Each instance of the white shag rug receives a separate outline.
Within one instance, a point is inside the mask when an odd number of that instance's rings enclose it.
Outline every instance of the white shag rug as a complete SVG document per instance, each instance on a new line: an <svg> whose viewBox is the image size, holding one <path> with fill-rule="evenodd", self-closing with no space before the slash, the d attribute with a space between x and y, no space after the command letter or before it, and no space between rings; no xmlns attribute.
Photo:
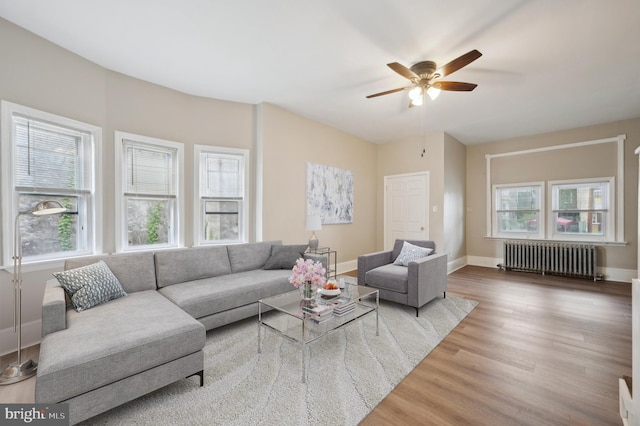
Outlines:
<svg viewBox="0 0 640 426"><path fill-rule="evenodd" d="M252 318L209 331L204 349L205 387L199 387L197 377L182 380L86 421L88 425L356 425L432 350L475 308L477 302L449 296L437 298L421 308L419 318L415 314L415 309L381 300L379 312L379 336L375 336L375 312L307 345L307 382L302 384L301 347L268 330L262 330L262 354L257 352L257 318Z"/></svg>

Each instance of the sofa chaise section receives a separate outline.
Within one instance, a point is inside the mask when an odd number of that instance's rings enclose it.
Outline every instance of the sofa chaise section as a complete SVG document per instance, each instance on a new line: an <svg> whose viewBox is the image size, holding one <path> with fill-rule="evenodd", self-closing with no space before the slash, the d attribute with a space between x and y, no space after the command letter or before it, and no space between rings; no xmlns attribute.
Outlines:
<svg viewBox="0 0 640 426"><path fill-rule="evenodd" d="M47 283L43 307L43 335L40 348L40 361L36 383L36 403L53 403L64 402L69 404L71 424L79 422L176 381L195 374L202 376L204 361L203 350L205 339L204 326L156 291L152 252L136 254L103 256L66 261L65 269L104 260L119 280L128 295L81 312L65 307L65 292L55 279Z"/></svg>

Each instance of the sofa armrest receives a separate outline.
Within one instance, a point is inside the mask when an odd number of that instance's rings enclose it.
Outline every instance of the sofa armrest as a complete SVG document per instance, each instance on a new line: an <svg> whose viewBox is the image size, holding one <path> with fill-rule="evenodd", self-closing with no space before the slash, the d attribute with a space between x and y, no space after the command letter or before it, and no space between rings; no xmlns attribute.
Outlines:
<svg viewBox="0 0 640 426"><path fill-rule="evenodd" d="M47 281L44 294L42 306L42 337L54 332L66 329L66 302L64 290L56 279L52 279Z"/></svg>
<svg viewBox="0 0 640 426"><path fill-rule="evenodd" d="M390 251L382 251L358 256L357 266L358 276L358 285L365 286L365 276L366 272L381 266L392 263L391 254L393 253Z"/></svg>
<svg viewBox="0 0 640 426"><path fill-rule="evenodd" d="M447 287L447 268L448 258L445 252L440 254L433 254L414 262L410 262L408 266L408 305L415 307L420 307L440 294L445 292Z"/></svg>

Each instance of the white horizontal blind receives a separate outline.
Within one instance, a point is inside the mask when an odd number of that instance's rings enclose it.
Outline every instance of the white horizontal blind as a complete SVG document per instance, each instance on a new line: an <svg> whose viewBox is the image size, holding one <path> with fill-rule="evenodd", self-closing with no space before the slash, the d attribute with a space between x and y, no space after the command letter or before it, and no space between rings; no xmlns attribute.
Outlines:
<svg viewBox="0 0 640 426"><path fill-rule="evenodd" d="M171 198L176 198L175 174L177 169L175 165L177 150L173 148L147 145L143 143L126 140L124 141L126 168L125 196L141 196Z"/></svg>
<svg viewBox="0 0 640 426"><path fill-rule="evenodd" d="M90 134L15 115L13 115L13 126L15 146L15 156L14 179L16 189L24 191L52 190L62 192L88 192L90 188L85 179L83 163L85 142L90 138Z"/></svg>
<svg viewBox="0 0 640 426"><path fill-rule="evenodd" d="M241 199L244 195L244 156L230 154L226 154L207 152L200 153L200 197L204 199Z"/></svg>

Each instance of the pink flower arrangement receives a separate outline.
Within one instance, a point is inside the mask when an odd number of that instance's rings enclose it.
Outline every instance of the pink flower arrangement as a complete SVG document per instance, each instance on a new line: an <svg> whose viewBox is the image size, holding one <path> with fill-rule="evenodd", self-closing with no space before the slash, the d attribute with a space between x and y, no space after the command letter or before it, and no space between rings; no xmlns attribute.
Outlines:
<svg viewBox="0 0 640 426"><path fill-rule="evenodd" d="M310 259L305 260L302 258L298 258L295 265L292 270L292 274L289 279L289 282L293 284L294 287L298 288L302 286L307 282L311 282L313 287L315 288L323 286L326 282L326 271L321 262L317 261L315 262Z"/></svg>

